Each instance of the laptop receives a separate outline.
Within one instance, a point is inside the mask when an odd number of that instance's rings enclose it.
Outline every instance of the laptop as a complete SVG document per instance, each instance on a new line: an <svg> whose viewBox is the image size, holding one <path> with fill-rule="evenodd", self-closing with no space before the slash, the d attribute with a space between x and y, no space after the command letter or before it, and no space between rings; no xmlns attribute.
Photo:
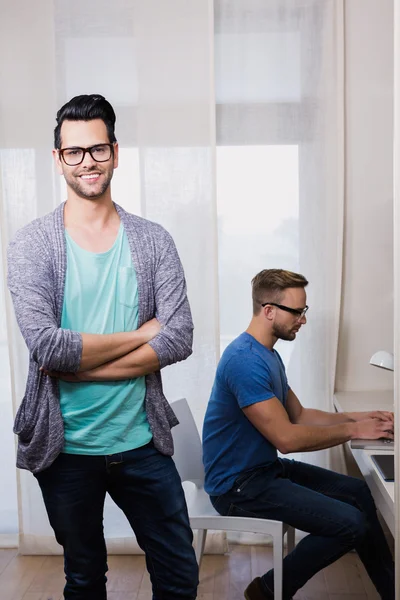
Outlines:
<svg viewBox="0 0 400 600"><path fill-rule="evenodd" d="M378 439L353 439L350 444L352 449L380 450L386 450L394 452L394 440L382 438Z"/></svg>
<svg viewBox="0 0 400 600"><path fill-rule="evenodd" d="M380 454L378 455L371 455L371 459L372 459L381 475L385 481L394 482L394 455L388 454Z"/></svg>

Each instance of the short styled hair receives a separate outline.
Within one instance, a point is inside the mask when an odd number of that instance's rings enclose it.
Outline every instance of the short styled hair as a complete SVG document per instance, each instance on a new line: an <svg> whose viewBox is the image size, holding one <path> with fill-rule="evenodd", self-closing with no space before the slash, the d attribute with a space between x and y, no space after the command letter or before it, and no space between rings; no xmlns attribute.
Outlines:
<svg viewBox="0 0 400 600"><path fill-rule="evenodd" d="M115 129L116 116L113 107L102 95L95 94L76 96L58 110L56 118L57 124L54 131L54 149L61 149L61 128L62 124L65 120L76 121L88 121L96 119L100 119L105 123L109 140L111 144L116 142Z"/></svg>
<svg viewBox="0 0 400 600"><path fill-rule="evenodd" d="M282 269L265 269L258 273L252 280L253 315L257 315L261 309L261 304L269 301L278 303L281 301L284 291L289 288L303 288L308 285L308 281L303 275Z"/></svg>

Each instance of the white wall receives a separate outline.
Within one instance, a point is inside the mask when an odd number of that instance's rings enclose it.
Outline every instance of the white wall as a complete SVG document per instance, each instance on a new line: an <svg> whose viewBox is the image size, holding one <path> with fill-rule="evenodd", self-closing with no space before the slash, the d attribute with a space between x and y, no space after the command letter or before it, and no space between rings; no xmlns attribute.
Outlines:
<svg viewBox="0 0 400 600"><path fill-rule="evenodd" d="M400 232L400 114L400 0L394 0L394 53L395 57L394 70L395 81L394 86L394 117L395 121L394 144L394 256L395 278L394 294L395 354L395 360L398 365L400 353ZM395 380L395 439L400 440L400 372L397 368L394 374ZM400 556L400 485L395 485L395 522L396 526L395 539L395 557ZM395 560L395 589L396 599L400 598L400 567L399 560ZM400 460L399 445L397 444L395 463L395 481L400 482Z"/></svg>
<svg viewBox="0 0 400 600"><path fill-rule="evenodd" d="M392 230L393 188L392 170L393 150L393 0L347 0L345 4L346 128L346 181L344 267L342 298L342 308L336 381L336 389L342 391L391 389L393 385L393 373L369 365L370 356L378 349L393 351L393 237Z"/></svg>

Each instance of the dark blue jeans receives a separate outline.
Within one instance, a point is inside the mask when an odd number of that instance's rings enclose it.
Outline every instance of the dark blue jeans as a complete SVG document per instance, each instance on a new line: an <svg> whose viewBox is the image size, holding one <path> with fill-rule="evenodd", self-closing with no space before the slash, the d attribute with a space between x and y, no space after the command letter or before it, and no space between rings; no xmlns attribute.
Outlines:
<svg viewBox="0 0 400 600"><path fill-rule="evenodd" d="M368 487L364 481L300 462L286 459L279 459L267 466L243 473L230 491L220 496L212 496L211 501L218 512L223 515L264 518L282 521L298 529L309 533L283 561L283 599L288 600L316 573L352 549L356 550L378 592L383 600L394 600L394 565L391 553L377 517L376 508ZM267 590L273 591L273 570L262 576Z"/></svg>
<svg viewBox="0 0 400 600"><path fill-rule="evenodd" d="M103 510L106 491L123 511L135 533L138 543L145 553L147 568L150 574L154 600L191 600L195 598L198 581L198 568L192 544L192 535L182 485L173 460L159 453L151 442L141 448L107 456L89 456L61 454L50 467L36 476L40 485L50 522L59 543L63 546L66 581L64 597L69 600L105 600L107 563L106 549L103 532Z"/></svg>

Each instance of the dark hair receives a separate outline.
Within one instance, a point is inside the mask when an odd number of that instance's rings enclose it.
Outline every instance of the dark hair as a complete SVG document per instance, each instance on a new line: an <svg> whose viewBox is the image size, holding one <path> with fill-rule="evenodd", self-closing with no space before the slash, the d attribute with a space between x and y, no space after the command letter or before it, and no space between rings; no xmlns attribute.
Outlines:
<svg viewBox="0 0 400 600"><path fill-rule="evenodd" d="M257 274L252 280L253 315L257 315L261 309L261 304L267 301L280 302L284 291L289 288L303 288L308 285L308 281L303 275L280 269L266 269Z"/></svg>
<svg viewBox="0 0 400 600"><path fill-rule="evenodd" d="M54 131L54 146L57 150L61 148L61 128L62 124L65 120L78 121L88 121L96 119L101 119L105 123L110 144L115 143L116 139L114 131L116 118L114 110L110 103L102 96L98 94L76 96L58 110L56 119L57 125Z"/></svg>

